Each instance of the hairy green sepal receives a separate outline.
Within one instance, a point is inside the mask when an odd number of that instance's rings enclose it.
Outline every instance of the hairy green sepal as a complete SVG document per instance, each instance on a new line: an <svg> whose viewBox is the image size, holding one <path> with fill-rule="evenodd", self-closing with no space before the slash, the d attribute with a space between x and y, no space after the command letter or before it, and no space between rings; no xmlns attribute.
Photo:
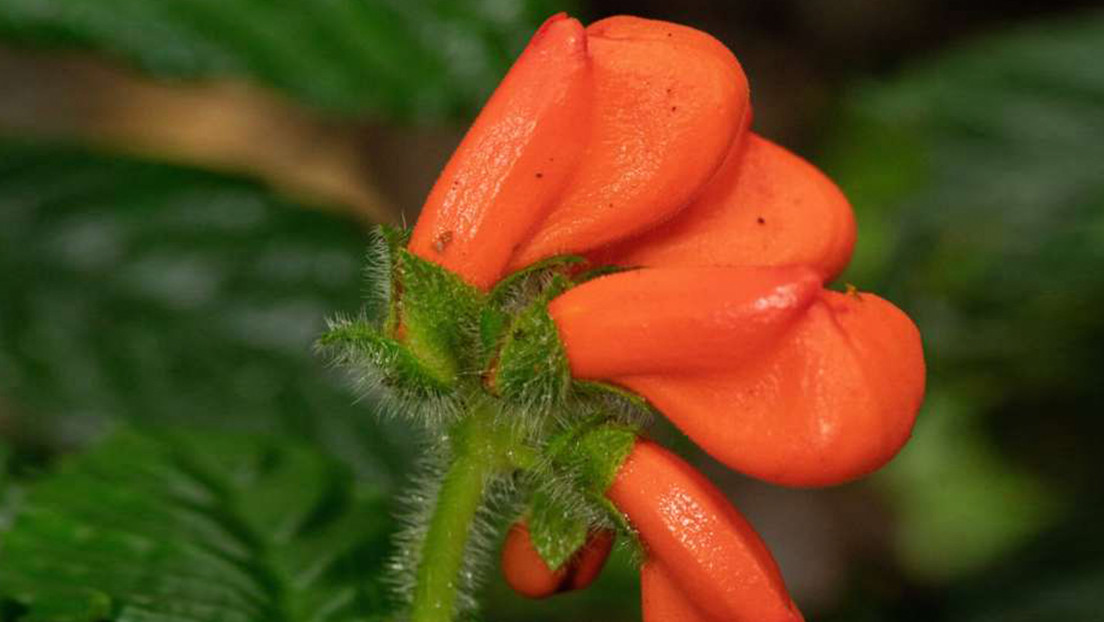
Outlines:
<svg viewBox="0 0 1104 622"><path fill-rule="evenodd" d="M622 464L632 450L640 430L636 426L607 421L603 418L596 418L558 435L550 442L547 452L556 468L569 473L579 488L595 497L604 497L605 492L612 484Z"/></svg>
<svg viewBox="0 0 1104 622"><path fill-rule="evenodd" d="M584 258L573 256L560 256L541 261L508 276L498 283L489 295L488 303L482 312L480 323L480 338L486 354L493 355L506 332L510 327L512 319L517 313L531 307L536 299L541 298L547 303L553 296L548 296L548 289L554 279L563 279L554 285L562 288L572 269L586 263ZM494 361L488 359L483 362L488 365Z"/></svg>
<svg viewBox="0 0 1104 622"><path fill-rule="evenodd" d="M331 319L328 332L319 340L319 347L338 364L349 369L366 392L386 391L388 397L399 396L402 411L421 414L441 406L440 399L461 405L484 393L502 400L501 408L511 409L524 421L567 407L573 386L567 356L546 305L556 296L576 285L570 274L586 262L575 256L554 257L507 276L489 294L474 288L453 273L406 250L409 233L385 225L374 230L369 241L365 273L368 281L364 305L358 317ZM428 409L410 400L439 400ZM446 422L450 417L431 417Z"/></svg>
<svg viewBox="0 0 1104 622"><path fill-rule="evenodd" d="M619 423L599 414L563 428L550 439L543 452L544 462L530 477L534 487L530 497L528 520L531 539L539 555L552 570L558 569L585 545L588 533L597 528L620 528L627 533L631 531L624 519L605 495L635 443L640 430L636 425Z"/></svg>
<svg viewBox="0 0 1104 622"><path fill-rule="evenodd" d="M381 225L373 231L368 244L364 306L356 319L337 318L330 321L327 331L318 342L319 348L330 356L336 364L346 367L368 393L383 391L402 399L402 409L420 414L427 411L415 401L451 398L462 392L461 379L478 372L472 367L481 358L478 333L479 318L486 303L486 295L464 282L452 273L407 251L408 232Z"/></svg>
<svg viewBox="0 0 1104 622"><path fill-rule="evenodd" d="M398 249L396 256L395 274L397 287L392 300L393 317L391 330L423 363L441 377L456 376L462 368L478 359L477 346L477 330L479 314L485 302L485 296L450 272L403 249Z"/></svg>
<svg viewBox="0 0 1104 622"><path fill-rule="evenodd" d="M328 330L319 341L319 346L330 353L337 361L366 370L374 370L379 375L373 380L384 387L400 392L407 398L422 399L446 397L449 393L456 379L453 375L443 374L441 368L428 366L409 349L397 340L386 337L366 319L345 320L339 319L331 322Z"/></svg>
<svg viewBox="0 0 1104 622"><path fill-rule="evenodd" d="M591 526L591 519L570 503L565 503L555 498L546 489L535 492L531 501L528 523L530 538L535 548L550 569L554 571L562 567L584 545Z"/></svg>
<svg viewBox="0 0 1104 622"><path fill-rule="evenodd" d="M570 287L570 283L565 276L558 275L552 278L547 288L527 307L515 316L505 333L499 353L496 368L493 372L493 390L508 399L520 402L529 408L542 411L563 402L571 382L569 364L555 324L548 312L547 305L550 300Z"/></svg>
<svg viewBox="0 0 1104 622"><path fill-rule="evenodd" d="M637 438L638 430L629 427L616 425L602 425L589 431L579 439L577 445L571 448L566 457L578 466L584 484L592 490L604 493L613 483L621 466L632 450Z"/></svg>

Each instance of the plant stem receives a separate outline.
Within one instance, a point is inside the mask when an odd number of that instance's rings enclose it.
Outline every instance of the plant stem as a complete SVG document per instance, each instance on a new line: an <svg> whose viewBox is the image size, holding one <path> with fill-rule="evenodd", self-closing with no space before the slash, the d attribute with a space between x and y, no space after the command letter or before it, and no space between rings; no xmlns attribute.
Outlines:
<svg viewBox="0 0 1104 622"><path fill-rule="evenodd" d="M493 427L494 414L491 408L475 406L469 416L454 426L452 461L443 479L422 547L411 611L411 622L451 622L456 615L458 595L468 542L489 480L497 472L508 467L511 439Z"/></svg>

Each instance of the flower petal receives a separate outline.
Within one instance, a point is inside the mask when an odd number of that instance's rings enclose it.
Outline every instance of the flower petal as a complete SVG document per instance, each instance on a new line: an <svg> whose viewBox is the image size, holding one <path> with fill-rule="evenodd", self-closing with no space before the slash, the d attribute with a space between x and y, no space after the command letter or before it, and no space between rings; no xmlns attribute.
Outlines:
<svg viewBox="0 0 1104 622"><path fill-rule="evenodd" d="M722 168L698 198L672 221L642 235L597 252L591 259L600 265L615 264L629 266L771 265L804 264L816 268L827 282L838 275L849 262L856 238L855 221L849 202L835 184L809 163L783 148L755 134L750 134L742 145L736 145Z"/></svg>
<svg viewBox="0 0 1104 622"><path fill-rule="evenodd" d="M907 440L923 398L925 377L922 347L918 330L905 314L889 303L871 294L847 294L825 291L776 348L759 358L726 371L709 374L656 374L616 378L616 382L643 396L707 452L730 467L760 479L786 485L805 486L837 484L867 474L888 462Z"/></svg>
<svg viewBox="0 0 1104 622"><path fill-rule="evenodd" d="M589 281L554 299L548 307L567 354L573 377L586 379L606 379L629 375L726 370L764 352L796 321L821 290L820 276L801 266L780 267L684 268L656 268L617 273Z"/></svg>
<svg viewBox="0 0 1104 622"><path fill-rule="evenodd" d="M648 441L638 441L606 495L628 519L643 541L648 559L642 594L646 620L650 622L686 622L697 620L716 622L796 622L802 619L787 592L776 563L763 542L744 518L708 480L676 455ZM687 614L691 611L702 614L694 617L670 617L677 613ZM657 576L654 564L658 564L665 573Z"/></svg>
<svg viewBox="0 0 1104 622"><path fill-rule="evenodd" d="M590 74L585 32L579 22L562 14L550 18L539 30L481 112L432 189L416 225L409 246L411 251L460 275L466 282L486 290L500 278L515 248L545 216L575 170L582 155L592 103Z"/></svg>
<svg viewBox="0 0 1104 622"><path fill-rule="evenodd" d="M702 613L687 597L675 581L670 578L669 573L660 563L650 560L642 564L640 572L643 622L711 622L711 618Z"/></svg>
<svg viewBox="0 0 1104 622"><path fill-rule="evenodd" d="M705 33L679 25L631 17L614 17L595 23L586 29L595 82L594 109L586 152L575 178L558 204L511 263L515 270L552 255L587 251L653 227L686 206L716 172L736 139L749 106L746 76L733 55L722 44Z"/></svg>

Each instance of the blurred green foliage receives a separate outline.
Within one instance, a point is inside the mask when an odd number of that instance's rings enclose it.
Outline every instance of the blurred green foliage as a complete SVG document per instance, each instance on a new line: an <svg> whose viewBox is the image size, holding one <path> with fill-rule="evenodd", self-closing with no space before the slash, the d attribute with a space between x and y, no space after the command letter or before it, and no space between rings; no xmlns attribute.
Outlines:
<svg viewBox="0 0 1104 622"><path fill-rule="evenodd" d="M19 517L0 543L0 607L27 622L94 622L108 618L126 622L245 621L330 622L383 620L392 606L385 588L377 579L389 552L389 503L380 492L357 485L346 470L312 449L286 440L276 441L259 436L121 431L95 449L63 463L55 473L36 484L20 503Z"/></svg>
<svg viewBox="0 0 1104 622"><path fill-rule="evenodd" d="M428 120L473 113L491 91L537 25L565 3L551 0L289 0L277 2L269 0L6 0L0 4L0 40L32 48L98 52L166 79L235 78L275 87L304 102L350 115L377 113L393 119Z"/></svg>
<svg viewBox="0 0 1104 622"><path fill-rule="evenodd" d="M827 161L855 205L861 233L856 261L845 278L882 293L908 310L922 328L929 365L931 391L911 444L877 480L887 489L898 513L898 550L908 572L920 582L960 580L961 594L945 609L936 608L915 619L1014 620L1095 620L1104 607L1104 557L1098 557L1101 535L1089 527L1102 513L1097 451L1092 444L1104 429L1098 413L1104 412L1104 313L1104 105L1104 13L1094 12L1064 21L1044 22L988 37L910 69L891 82L858 89L846 102L846 115ZM981 578L996 568L1025 562L1052 579L1020 578L997 587ZM1083 544L1038 555L1030 551L1046 534L1080 532Z"/></svg>
<svg viewBox="0 0 1104 622"><path fill-rule="evenodd" d="M1101 335L1099 304L1104 290L1104 160L1104 72L1098 60L1104 50L1104 14L1090 14L1068 23L1053 23L989 38L905 73L890 84L858 91L849 103L858 120L842 133L850 151L835 155L835 170L856 206L862 229L858 256L849 277L878 285L924 317L926 342L940 368L990 377L1022 387L1091 386L1104 354L1086 345L1085 334Z"/></svg>
<svg viewBox="0 0 1104 622"><path fill-rule="evenodd" d="M293 205L255 183L200 171L96 154L80 149L0 143L0 285L6 294L0 300L0 392L18 414L16 432L52 446L79 443L118 420L151 425L188 423L284 433L316 441L345 456L384 483L405 464L404 443L376 422L369 408L354 404L356 396L313 357L311 347L330 312L357 306L364 236L351 220Z"/></svg>

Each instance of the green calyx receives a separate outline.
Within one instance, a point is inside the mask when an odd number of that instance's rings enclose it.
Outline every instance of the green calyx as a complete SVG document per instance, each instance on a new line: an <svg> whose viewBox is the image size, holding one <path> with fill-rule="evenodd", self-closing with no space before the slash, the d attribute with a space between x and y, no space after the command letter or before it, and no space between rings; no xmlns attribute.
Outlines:
<svg viewBox="0 0 1104 622"><path fill-rule="evenodd" d="M381 387L402 392L405 396L417 399L430 399L447 397L451 391L454 379L448 374L443 374L439 368L427 364L402 343L392 338L386 337L364 320L335 319L330 322L328 330L319 341L319 346L336 354L335 358L344 364L375 372L376 380Z"/></svg>
<svg viewBox="0 0 1104 622"><path fill-rule="evenodd" d="M336 365L346 368L365 393L394 414L413 419L428 432L429 472L423 474L424 490L414 494L408 531L400 536L396 568L402 576L399 596L408 602L413 622L445 622L458 616L475 587L466 577L478 576L477 565L487 552L481 543L493 538L482 532L494 517L528 519L537 550L551 568L563 566L584 544L592 529L620 526L620 517L603 497L651 410L638 396L606 384L574 381L558 330L547 308L550 301L588 278L583 258L558 256L505 277L490 293L477 290L449 271L406 250L407 233L380 226L369 243L366 301L358 316L333 319L317 345Z"/></svg>
<svg viewBox="0 0 1104 622"><path fill-rule="evenodd" d="M464 403L483 393L501 401L504 408L516 410L527 420L567 406L573 385L567 358L547 305L556 296L576 285L570 274L585 262L579 257L556 257L505 277L490 294L474 288L449 271L406 250L407 234L391 227L377 228L369 245L367 274L369 283L364 307L357 317L333 319L318 346L339 365L348 368L368 393L388 393L387 397L397 397L406 410L417 415L426 410L415 402L429 400Z"/></svg>
<svg viewBox="0 0 1104 622"><path fill-rule="evenodd" d="M578 483L593 495L604 495L605 491L613 484L620 467L631 451L637 439L637 429L631 426L601 422L555 439L552 450L555 462L562 468L571 473Z"/></svg>
<svg viewBox="0 0 1104 622"><path fill-rule="evenodd" d="M570 287L571 283L565 276L557 274L551 277L546 288L530 303L505 323L500 333L496 360L487 378L491 391L507 399L521 402L529 409L542 413L563 404L571 383L569 364L555 325L546 307L550 300Z"/></svg>

